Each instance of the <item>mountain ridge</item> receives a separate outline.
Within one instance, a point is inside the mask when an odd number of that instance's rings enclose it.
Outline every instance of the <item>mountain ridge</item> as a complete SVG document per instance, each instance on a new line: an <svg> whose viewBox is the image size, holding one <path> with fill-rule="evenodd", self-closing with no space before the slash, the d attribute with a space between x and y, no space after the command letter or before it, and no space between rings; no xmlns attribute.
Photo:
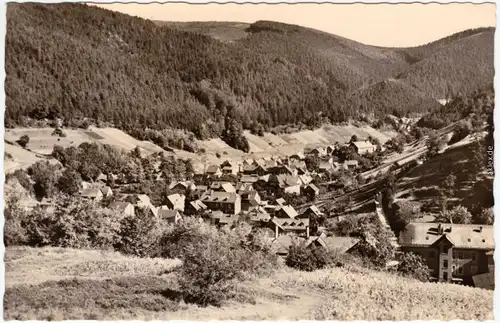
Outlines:
<svg viewBox="0 0 500 323"><path fill-rule="evenodd" d="M266 21L245 25L247 36L231 42L221 42L206 34L158 25L152 21L82 4L9 4L7 8L6 66L6 126L28 126L34 120L63 118L66 126L81 126L84 119L96 124L112 125L144 139L149 129L165 134L168 129L180 129L199 139L220 137L231 120L236 120L244 130L262 127L267 131L277 126L302 123L314 128L325 122L340 123L367 113L382 116L397 110L401 113L424 113L436 107L429 98L443 98L447 92L471 92L481 85L493 79L493 65L491 29L484 29L485 36L470 38L479 33L471 31L429 46L451 43L442 54L429 57L433 49L421 48L408 53L401 49L390 49L371 46L303 27ZM369 95L360 95L354 104L350 97L356 90L396 77L406 84L393 94L374 91ZM409 64L417 55L426 56L419 64ZM439 67L454 65L456 70L443 72ZM375 103L386 99L390 103L375 108ZM429 86L428 79L436 83ZM456 39L465 40L457 44Z"/></svg>

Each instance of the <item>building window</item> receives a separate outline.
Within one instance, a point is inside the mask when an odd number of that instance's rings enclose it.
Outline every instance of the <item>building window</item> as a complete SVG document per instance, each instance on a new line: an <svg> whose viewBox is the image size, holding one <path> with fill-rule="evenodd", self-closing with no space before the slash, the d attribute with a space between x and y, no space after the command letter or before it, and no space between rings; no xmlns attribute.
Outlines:
<svg viewBox="0 0 500 323"><path fill-rule="evenodd" d="M476 254L473 250L473 252L471 252L471 256L472 260L476 260Z"/></svg>
<svg viewBox="0 0 500 323"><path fill-rule="evenodd" d="M443 268L448 268L448 262L449 261L445 260L443 262Z"/></svg>
<svg viewBox="0 0 500 323"><path fill-rule="evenodd" d="M464 267L460 266L458 268L458 274L461 274L459 275L463 274L463 268Z"/></svg>
<svg viewBox="0 0 500 323"><path fill-rule="evenodd" d="M463 259L463 255L464 257L463 252L459 252L458 255L458 259Z"/></svg>
<svg viewBox="0 0 500 323"><path fill-rule="evenodd" d="M456 252L453 252L452 257L452 258L456 259L454 258L458 258L456 256Z"/></svg>
<svg viewBox="0 0 500 323"><path fill-rule="evenodd" d="M443 274L443 280L447 281L448 279L448 274L449 273L445 272Z"/></svg>

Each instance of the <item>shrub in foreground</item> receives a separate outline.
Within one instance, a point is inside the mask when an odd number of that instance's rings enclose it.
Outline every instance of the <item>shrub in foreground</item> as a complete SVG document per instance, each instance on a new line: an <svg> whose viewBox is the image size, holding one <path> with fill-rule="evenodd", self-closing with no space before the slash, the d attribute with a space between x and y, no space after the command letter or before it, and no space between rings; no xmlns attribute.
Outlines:
<svg viewBox="0 0 500 323"><path fill-rule="evenodd" d="M404 253L400 261L398 266L398 270L401 274L415 278L421 281L426 282L430 279L429 269L422 257L418 255L411 253Z"/></svg>
<svg viewBox="0 0 500 323"><path fill-rule="evenodd" d="M340 258L340 255L335 252L325 248L313 245L307 246L303 243L298 244L293 244L290 248L289 252L285 260L287 266L303 271L312 271L324 268L331 264L336 264L341 265L343 264Z"/></svg>
<svg viewBox="0 0 500 323"><path fill-rule="evenodd" d="M165 257L174 258L179 258L184 262L179 274L179 286L186 301L193 302L204 306L209 305L220 306L225 299L232 297L235 284L238 280L242 280L252 275L259 274L264 270L272 270L276 264L276 258L264 241L258 239L259 235L252 231L251 227L241 223L232 229L226 228L219 230L208 224L192 218L186 218L182 224L168 228L162 238L160 254Z"/></svg>

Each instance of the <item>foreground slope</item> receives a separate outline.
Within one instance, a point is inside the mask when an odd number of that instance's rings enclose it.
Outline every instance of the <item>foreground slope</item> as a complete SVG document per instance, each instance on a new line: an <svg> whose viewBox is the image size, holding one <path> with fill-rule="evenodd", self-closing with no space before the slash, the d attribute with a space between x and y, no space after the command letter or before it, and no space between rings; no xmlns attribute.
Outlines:
<svg viewBox="0 0 500 323"><path fill-rule="evenodd" d="M414 320L492 320L493 292L464 286L435 283L424 283L390 274L352 267L327 269L309 273L299 272L284 268L271 276L239 284L238 297L219 308L211 307L204 308L178 301L175 294L176 283L175 274L169 272L180 263L171 260L143 259L122 256L115 253L58 248L43 248L9 247L6 251L6 292L4 298L4 311L6 319L49 319L54 320L75 319L142 320L163 319L204 320L208 319L231 320Z"/></svg>

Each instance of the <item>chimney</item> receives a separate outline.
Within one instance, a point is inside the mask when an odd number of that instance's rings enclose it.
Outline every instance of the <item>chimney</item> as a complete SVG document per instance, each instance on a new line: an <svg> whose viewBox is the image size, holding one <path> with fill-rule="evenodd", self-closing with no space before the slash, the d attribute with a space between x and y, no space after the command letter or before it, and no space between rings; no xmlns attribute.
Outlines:
<svg viewBox="0 0 500 323"><path fill-rule="evenodd" d="M481 234L483 227L482 226L479 226L479 231Z"/></svg>

